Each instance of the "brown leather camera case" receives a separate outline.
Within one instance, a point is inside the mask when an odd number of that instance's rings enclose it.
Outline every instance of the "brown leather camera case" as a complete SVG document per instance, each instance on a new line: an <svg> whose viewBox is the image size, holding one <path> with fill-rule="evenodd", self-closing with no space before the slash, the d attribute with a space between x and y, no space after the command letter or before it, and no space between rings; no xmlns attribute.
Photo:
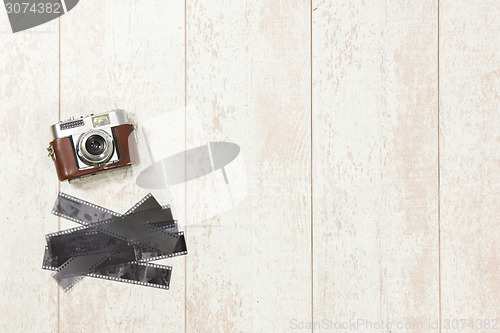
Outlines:
<svg viewBox="0 0 500 333"><path fill-rule="evenodd" d="M75 159L76 157L74 152L72 143L69 137L59 139L49 142L53 149L55 157L55 164L59 180L62 181L91 174L94 174L101 171L138 164L139 160L138 155L139 157L137 146L135 140L129 140L129 137L134 129L133 125L127 124L115 126L115 133L117 146L119 157L119 161L105 166L91 168L83 170L79 170L77 163Z"/></svg>

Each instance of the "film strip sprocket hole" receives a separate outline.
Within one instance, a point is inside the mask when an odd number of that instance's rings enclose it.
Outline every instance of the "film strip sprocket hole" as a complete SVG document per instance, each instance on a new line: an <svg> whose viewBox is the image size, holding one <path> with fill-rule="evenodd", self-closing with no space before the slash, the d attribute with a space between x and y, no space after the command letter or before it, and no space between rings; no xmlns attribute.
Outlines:
<svg viewBox="0 0 500 333"><path fill-rule="evenodd" d="M165 289L169 288L172 267L154 264L150 261L188 254L183 232L179 231L169 206L161 206L150 193L124 214L120 214L100 206L60 192L57 198L52 213L82 225L77 227L46 235L47 246L45 248L42 268L53 271L53 277L65 292L72 288L85 276Z"/></svg>

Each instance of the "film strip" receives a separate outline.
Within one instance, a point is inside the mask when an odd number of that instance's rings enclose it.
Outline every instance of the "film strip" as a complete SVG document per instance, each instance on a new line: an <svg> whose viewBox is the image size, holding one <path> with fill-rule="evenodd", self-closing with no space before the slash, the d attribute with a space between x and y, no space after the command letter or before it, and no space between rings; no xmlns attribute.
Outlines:
<svg viewBox="0 0 500 333"><path fill-rule="evenodd" d="M121 264L134 259L130 250L128 252L121 249L116 250L109 249L108 253L97 255L79 253L81 256L71 258L59 267L54 275L54 277L61 287L65 290L67 290L80 280L77 276L80 275L86 275L93 276L97 274L93 272L105 269L109 267L116 267L116 264ZM160 253L160 258L186 253L177 250L175 254L169 253L168 254ZM75 220L79 210L73 210L71 217ZM138 207L141 203L140 203L128 212L139 211ZM92 208L97 208L104 212L106 211L93 204ZM68 230L62 234L69 235ZM141 204L141 209L144 209L144 203ZM116 260L119 256L121 260ZM142 202L147 202L144 199ZM160 287L167 287L163 285Z"/></svg>
<svg viewBox="0 0 500 333"><path fill-rule="evenodd" d="M97 222L110 219L114 217L119 217L123 215L121 214L73 196L63 193L59 193L56 199L52 212L54 214L75 222L79 224L88 225ZM154 197L150 193L142 199L127 211L124 215L142 211L149 210L161 207ZM165 217L168 220L173 220L171 213Z"/></svg>
<svg viewBox="0 0 500 333"><path fill-rule="evenodd" d="M134 210L128 214L107 218L103 220L91 222L91 226L98 231L131 243L136 243L154 250L168 252L174 249L179 237L175 234L166 232L160 228L155 227L152 223L157 222L168 221L171 217L170 208L161 207L161 206L145 210L140 204L141 211ZM74 221L82 221L74 217L81 214L81 210L74 210L74 216L70 215L71 213L68 208L62 203L66 201L63 197L59 197L59 204L54 207L53 213L66 218L70 217ZM76 231L84 230L85 226L46 235L49 236L67 234ZM92 219L92 215L86 213L85 215ZM87 210L94 207L88 207Z"/></svg>
<svg viewBox="0 0 500 333"><path fill-rule="evenodd" d="M151 261L187 254L184 234L178 231L177 224L173 217L169 206L161 206L150 193L122 215L105 208L60 192L57 198L52 213L78 223L82 226L46 235L47 246L45 250L42 268L54 271L53 276L63 290L68 291L85 276L87 276L168 289L172 267L152 264Z"/></svg>
<svg viewBox="0 0 500 333"><path fill-rule="evenodd" d="M102 207L65 194L60 194L57 199L53 211L54 214L65 217L73 221L83 224L90 224L99 222L99 218L104 219L108 219L112 216L119 217L120 215ZM61 288L66 291L73 287L77 283L81 280L81 276L89 274L100 265L111 261L111 254L108 250L107 256L105 253L98 256L82 253L81 257L73 257L66 260L57 268L53 276ZM148 195L130 209L127 213L144 210L149 207L145 204L152 199ZM77 232L80 228L63 231L62 234L68 234L72 232ZM158 207L159 205L154 199L150 206ZM94 221L91 220L94 216ZM140 207L143 205L147 207Z"/></svg>
<svg viewBox="0 0 500 333"><path fill-rule="evenodd" d="M168 289L172 270L170 266L129 262L125 264L112 267L108 267L104 269L98 269L91 273L84 275L91 277L116 281L147 286L164 289ZM55 271L58 267L51 257L46 246L45 250L43 264L43 269ZM61 286L66 292L84 277L82 276L75 276L66 280L66 284Z"/></svg>
<svg viewBox="0 0 500 333"><path fill-rule="evenodd" d="M125 252L130 247L130 243L95 231L90 231L83 233L74 233L51 236L47 238L48 249L49 253L54 259L59 266L72 257L103 253L108 253L110 249L115 249L115 252ZM176 224L173 226L166 226L165 228L177 233L179 240L172 252L168 252L154 251L148 248L137 245L133 245L134 253L134 258L129 259L141 262L153 260L157 260L179 255L185 254L186 250L185 242L183 233L174 231L177 227Z"/></svg>

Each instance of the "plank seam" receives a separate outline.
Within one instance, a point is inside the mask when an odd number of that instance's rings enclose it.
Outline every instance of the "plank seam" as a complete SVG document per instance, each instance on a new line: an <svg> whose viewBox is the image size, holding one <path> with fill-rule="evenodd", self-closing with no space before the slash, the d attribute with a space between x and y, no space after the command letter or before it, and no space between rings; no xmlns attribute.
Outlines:
<svg viewBox="0 0 500 333"><path fill-rule="evenodd" d="M437 160L438 164L437 171L438 172L437 179L437 188L438 192L437 194L438 200L437 205L438 213L437 211L438 219L438 289L439 287L438 296L438 300L439 332L441 333L442 328L441 327L442 298L441 297L441 230L440 209L441 211L440 202L441 191L440 184L441 186L440 171L440 75L439 77L440 69L440 59L439 55L440 51L440 0L437 0Z"/></svg>

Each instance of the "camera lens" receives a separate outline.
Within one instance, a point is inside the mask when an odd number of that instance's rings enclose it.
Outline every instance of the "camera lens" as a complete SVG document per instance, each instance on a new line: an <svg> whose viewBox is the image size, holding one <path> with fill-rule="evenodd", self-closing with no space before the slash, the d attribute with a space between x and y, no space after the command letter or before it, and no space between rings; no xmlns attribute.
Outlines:
<svg viewBox="0 0 500 333"><path fill-rule="evenodd" d="M108 133L102 130L92 130L82 134L78 140L77 147L77 157L84 163L91 166L98 166L108 162L112 156L114 151L114 145L112 136Z"/></svg>
<svg viewBox="0 0 500 333"><path fill-rule="evenodd" d="M98 135L91 135L87 140L85 144L85 147L89 154L94 155L98 155L102 154L105 150L106 146L106 143L104 138Z"/></svg>

